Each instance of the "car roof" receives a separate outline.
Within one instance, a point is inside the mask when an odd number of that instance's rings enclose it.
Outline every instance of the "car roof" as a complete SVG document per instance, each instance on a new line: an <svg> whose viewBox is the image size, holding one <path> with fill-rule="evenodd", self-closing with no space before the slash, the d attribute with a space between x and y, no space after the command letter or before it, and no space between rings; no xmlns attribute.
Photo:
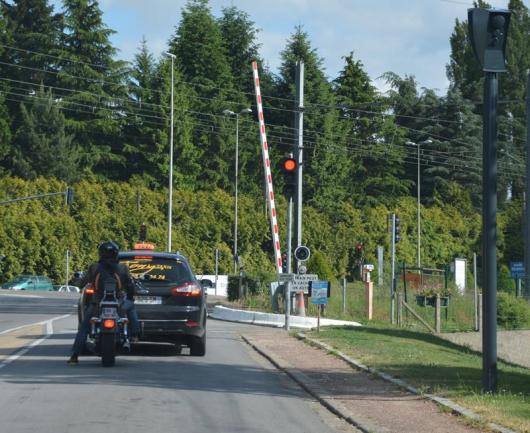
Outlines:
<svg viewBox="0 0 530 433"><path fill-rule="evenodd" d="M131 251L124 251L119 253L118 258L125 258L137 256L146 256L156 258L160 258L172 260L179 260L187 262L187 258L179 253L165 252L161 252L149 250L133 250Z"/></svg>

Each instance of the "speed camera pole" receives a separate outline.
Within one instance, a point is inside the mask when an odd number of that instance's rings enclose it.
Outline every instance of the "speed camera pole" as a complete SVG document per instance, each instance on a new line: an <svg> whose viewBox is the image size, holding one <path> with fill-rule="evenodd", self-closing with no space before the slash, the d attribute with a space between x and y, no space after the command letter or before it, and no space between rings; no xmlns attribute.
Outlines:
<svg viewBox="0 0 530 433"><path fill-rule="evenodd" d="M497 313L496 302L497 280L496 241L497 182L497 161L496 157L497 137L497 123L498 73L506 72L505 53L508 27L510 19L510 11L506 10L474 8L468 10L468 19L470 40L476 57L485 73L484 93L483 130L483 213L482 217L484 301L483 306L483 332L482 337L483 367L482 378L484 392L495 392L497 388Z"/></svg>

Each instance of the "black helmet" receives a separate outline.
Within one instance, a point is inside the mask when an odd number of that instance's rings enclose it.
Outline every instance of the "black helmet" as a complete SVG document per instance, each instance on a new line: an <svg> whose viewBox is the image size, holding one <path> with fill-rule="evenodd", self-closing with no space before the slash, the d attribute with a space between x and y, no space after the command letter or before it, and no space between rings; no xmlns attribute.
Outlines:
<svg viewBox="0 0 530 433"><path fill-rule="evenodd" d="M111 241L105 241L99 245L98 251L100 260L105 259L116 260L119 252L119 247L115 242Z"/></svg>

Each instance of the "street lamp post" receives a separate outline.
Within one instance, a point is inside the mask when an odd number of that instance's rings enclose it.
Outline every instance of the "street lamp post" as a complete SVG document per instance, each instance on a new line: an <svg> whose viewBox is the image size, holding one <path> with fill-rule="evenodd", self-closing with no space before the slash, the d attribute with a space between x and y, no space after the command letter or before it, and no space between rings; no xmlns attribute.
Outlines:
<svg viewBox="0 0 530 433"><path fill-rule="evenodd" d="M174 130L174 61L176 57L174 54L168 52L164 53L171 58L171 106L170 141L170 150L169 173L168 212L168 240L167 251L171 253L172 245L172 213L173 191L173 160L174 156L173 152Z"/></svg>
<svg viewBox="0 0 530 433"><path fill-rule="evenodd" d="M417 267L420 268L421 266L421 224L420 201L421 193L420 170L420 148L422 144L431 144L432 140L428 139L421 142L417 143L410 141L405 143L417 147Z"/></svg>
<svg viewBox="0 0 530 433"><path fill-rule="evenodd" d="M239 121L239 116L243 114L248 114L252 112L251 108L246 108L237 113L227 109L223 110L223 114L236 117L236 135L235 158L235 196L234 219L234 245L233 249L234 257L234 273L237 273L238 261L238 161Z"/></svg>

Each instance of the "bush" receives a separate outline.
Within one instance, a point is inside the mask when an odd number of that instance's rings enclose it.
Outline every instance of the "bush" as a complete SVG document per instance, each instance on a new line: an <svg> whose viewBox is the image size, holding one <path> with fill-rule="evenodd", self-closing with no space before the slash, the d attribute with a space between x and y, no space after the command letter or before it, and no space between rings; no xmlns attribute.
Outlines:
<svg viewBox="0 0 530 433"><path fill-rule="evenodd" d="M308 273L317 274L320 280L325 280L334 282L335 278L332 267L329 261L325 255L318 251L315 251L311 256L307 266L308 270Z"/></svg>
<svg viewBox="0 0 530 433"><path fill-rule="evenodd" d="M499 292L497 296L497 323L505 329L515 329L520 328L526 325L530 316L529 307L524 299L516 297L507 293Z"/></svg>
<svg viewBox="0 0 530 433"><path fill-rule="evenodd" d="M506 292L510 294L515 294L515 280L511 276L509 268L505 265L502 265L499 271L497 279L497 287L499 291Z"/></svg>
<svg viewBox="0 0 530 433"><path fill-rule="evenodd" d="M250 296L270 294L270 283L276 280L275 274L262 271L255 274L246 274L242 277L241 282L245 296ZM239 300L239 276L228 276L228 285L227 296L229 301Z"/></svg>

